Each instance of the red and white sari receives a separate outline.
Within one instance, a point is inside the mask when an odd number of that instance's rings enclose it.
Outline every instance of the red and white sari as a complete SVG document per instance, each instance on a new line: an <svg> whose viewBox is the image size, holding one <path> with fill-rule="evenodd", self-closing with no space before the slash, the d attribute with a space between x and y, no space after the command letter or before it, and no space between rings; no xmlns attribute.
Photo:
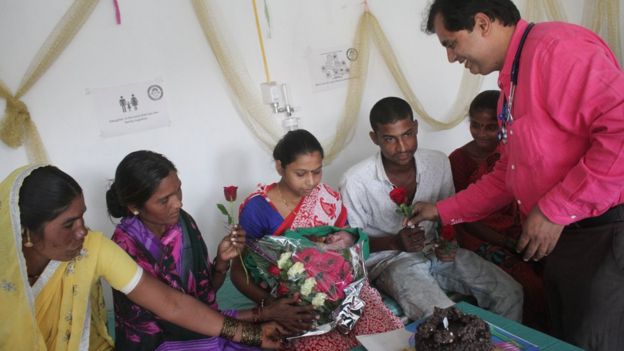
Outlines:
<svg viewBox="0 0 624 351"><path fill-rule="evenodd" d="M321 183L307 196L302 198L298 205L295 208L284 220L274 235L280 235L287 230L291 229L315 227L320 226L330 225L338 227L344 227L347 223L347 213L346 209L342 203L340 193L334 190L326 184Z"/></svg>

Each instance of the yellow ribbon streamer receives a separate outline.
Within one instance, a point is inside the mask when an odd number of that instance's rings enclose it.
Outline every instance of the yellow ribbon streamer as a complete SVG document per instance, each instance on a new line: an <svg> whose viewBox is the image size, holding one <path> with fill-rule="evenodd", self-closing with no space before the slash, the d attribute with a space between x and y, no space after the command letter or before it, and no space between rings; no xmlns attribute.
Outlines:
<svg viewBox="0 0 624 351"><path fill-rule="evenodd" d="M92 12L99 0L75 0L71 6L52 31L35 56L22 80L16 94L12 94L4 83L0 80L0 96L6 100L5 116L0 123L0 139L10 147L16 148L25 144L29 161L39 163L46 163L48 158L39 134L26 105L21 98L44 74L60 55L75 36Z"/></svg>
<svg viewBox="0 0 624 351"><path fill-rule="evenodd" d="M30 115L26 105L21 100L9 99L7 102L5 112L5 116L0 127L0 137L9 147L16 148L22 145L24 141L24 132L30 119Z"/></svg>

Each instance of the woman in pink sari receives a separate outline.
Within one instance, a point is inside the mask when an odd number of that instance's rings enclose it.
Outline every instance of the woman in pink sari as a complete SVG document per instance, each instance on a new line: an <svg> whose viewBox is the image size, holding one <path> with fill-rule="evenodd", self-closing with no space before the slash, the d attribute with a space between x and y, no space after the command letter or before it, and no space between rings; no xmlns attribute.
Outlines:
<svg viewBox="0 0 624 351"><path fill-rule="evenodd" d="M288 229L304 228L328 225L339 227L347 226L347 214L339 193L321 182L322 172L323 149L317 139L310 133L304 130L289 131L276 146L273 153L277 171L281 177L281 181L265 186L260 186L258 190L248 196L240 207L240 226L245 229L248 240L258 239L266 235L281 235ZM354 336L384 332L404 327L402 323L385 307L378 292L366 283L360 294L366 305L363 315L349 334L344 335L334 331L318 336L311 336L295 339L289 347L296 350L347 350L360 345ZM240 291L262 307L275 303L274 299L266 289L247 280L243 268L238 260L234 260L231 276L234 284ZM290 314L275 320L287 328L295 327L301 330L310 325L309 321L301 321L299 316Z"/></svg>

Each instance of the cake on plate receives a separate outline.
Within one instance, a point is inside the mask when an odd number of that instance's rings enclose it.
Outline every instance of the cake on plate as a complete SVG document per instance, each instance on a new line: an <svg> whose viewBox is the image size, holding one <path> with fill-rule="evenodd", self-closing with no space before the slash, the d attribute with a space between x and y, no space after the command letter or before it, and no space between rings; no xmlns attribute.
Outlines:
<svg viewBox="0 0 624 351"><path fill-rule="evenodd" d="M416 350L421 351L489 351L494 349L491 343L491 337L489 325L477 316L466 314L454 307L443 309L435 307L433 314L420 324L417 329L415 335Z"/></svg>

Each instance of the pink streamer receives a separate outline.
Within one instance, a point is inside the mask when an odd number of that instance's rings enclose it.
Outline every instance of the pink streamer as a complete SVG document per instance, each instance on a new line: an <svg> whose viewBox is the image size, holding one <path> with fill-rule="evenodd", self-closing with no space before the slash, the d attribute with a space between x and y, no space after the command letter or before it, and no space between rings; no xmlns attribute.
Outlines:
<svg viewBox="0 0 624 351"><path fill-rule="evenodd" d="M119 26L121 23L121 16L119 7L118 0L113 0L115 9L115 14L116 22Z"/></svg>

